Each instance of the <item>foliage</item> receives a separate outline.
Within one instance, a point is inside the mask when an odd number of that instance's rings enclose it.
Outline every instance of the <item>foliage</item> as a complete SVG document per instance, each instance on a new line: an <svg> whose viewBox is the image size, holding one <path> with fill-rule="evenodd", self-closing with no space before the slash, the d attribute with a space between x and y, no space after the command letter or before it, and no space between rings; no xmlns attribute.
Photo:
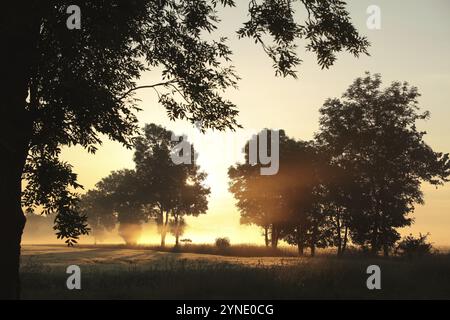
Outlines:
<svg viewBox="0 0 450 320"><path fill-rule="evenodd" d="M136 164L136 172L139 177L146 198L143 202L158 225L161 235L161 245L165 246L165 237L170 228L169 224L171 220L180 228L185 215L195 216L206 213L208 206L207 198L210 192L209 188L204 185L206 175L195 162L197 155L194 146L190 144L191 163L175 164L171 157L172 153L178 150L175 146L180 142L172 140L173 133L165 128L151 124L145 126L141 135L134 140L135 149L134 160Z"/></svg>
<svg viewBox="0 0 450 320"><path fill-rule="evenodd" d="M341 99L328 99L321 109L320 131L317 135L317 140L330 155L332 164L342 169L350 182L347 192L354 208L351 214L350 228L353 241L363 246L370 246L372 251L376 252L383 247L385 255L399 237L396 228L408 226L413 222L408 216L414 209L415 204L423 204L423 195L420 189L421 182L425 181L436 186L445 183L450 173L449 155L433 151L423 138L426 133L417 129L417 122L429 118L429 112L420 112L417 100L419 96L418 90L407 83L395 82L385 89L381 89L381 76L367 73L365 77L356 79Z"/></svg>
<svg viewBox="0 0 450 320"><path fill-rule="evenodd" d="M195 216L206 213L208 206L207 198L211 190L203 185L206 176L195 163L189 164L176 164L171 160L171 155L177 142L172 140L172 132L154 124L149 124L144 127L141 135L134 139L135 154L134 159L136 166L134 170L126 169L114 171L96 184L96 189L89 191L82 199L83 210L88 216L97 230L99 226L111 230L115 225L115 218L120 223L119 232L124 239L131 239L126 243L135 243L142 229L140 225L150 219L154 219L161 233L162 245L164 245L166 233L173 232L177 240L182 235L185 224L184 217L188 215ZM195 150L192 145L191 152L194 161L196 157Z"/></svg>
<svg viewBox="0 0 450 320"><path fill-rule="evenodd" d="M296 55L297 41L306 42L306 50L313 52L317 55L318 63L322 68L329 68L336 61L336 53L345 50L356 56L362 53L366 55L369 44L366 38L359 35L350 21L349 15L345 8L345 2L338 0L323 1L297 0L269 0L257 1L251 0L249 6L249 12L250 18L238 32L239 37L250 37L257 43L261 44L264 50L273 61L277 75L290 76L296 76L295 67L303 61ZM295 21L295 4L301 2L307 14L305 23L301 24ZM267 44L266 38L272 40L272 44Z"/></svg>
<svg viewBox="0 0 450 320"><path fill-rule="evenodd" d="M433 247L431 243L427 242L427 238L430 234L424 234L426 235L419 234L419 237L416 238L411 234L399 241L395 249L397 254L411 258L412 257L419 257L431 254Z"/></svg>
<svg viewBox="0 0 450 320"><path fill-rule="evenodd" d="M328 99L321 109L320 130L315 136L315 141L297 141L286 136L284 131L280 130L280 170L275 176L260 176L260 164L253 165L248 162L248 142L246 146L246 163L229 168L230 189L237 201L237 206L241 213L241 222L260 226L266 230L270 227L272 245L276 246L279 237L291 244L296 244L301 255L305 246L310 246L313 255L315 247L337 246L339 255L344 252L349 240L365 249L369 248L374 254L382 250L386 256L400 237L397 229L411 225L413 219L409 217L417 204L423 204L423 194L420 189L422 181L437 186L447 183L450 172L450 155L434 151L424 140L425 132L417 130L417 123L430 117L428 112L421 112L417 100L419 96L418 90L407 83L395 82L385 89L381 89L381 76L367 73L365 77L356 79L340 99Z"/></svg>
<svg viewBox="0 0 450 320"><path fill-rule="evenodd" d="M229 238L225 237L217 237L215 241L215 246L220 250L225 250L229 248L230 246L230 242Z"/></svg>
<svg viewBox="0 0 450 320"><path fill-rule="evenodd" d="M61 147L79 145L94 153L105 136L130 147L137 128L135 90L142 88L153 89L171 119L185 119L193 123L202 123L203 128L232 129L238 127L236 119L238 112L235 105L223 97L224 90L237 86L238 77L231 63L231 51L224 38L208 40L219 22L218 11L220 7L231 7L236 4L232 0L190 1L166 0L139 0L81 1L46 1L27 13L27 28L7 30L9 39L26 39L31 41L18 47L27 49L19 55L28 58L29 72L15 74L21 84L26 84L26 88L14 88L13 94L29 91L29 99L23 101L24 109L13 110L24 127L23 133L26 140L24 154L29 153L22 178L27 181L23 205L30 208L43 207L43 213L56 212L55 228L59 237L68 239L70 245L79 235L88 233L87 219L77 208L79 194L73 191L80 187L70 165L60 160ZM335 53L346 50L355 55L366 52L369 42L358 34L351 23L343 1L301 1L309 16L304 26L294 22L292 5L297 1L265 0L260 4L252 0L249 7L250 20L238 31L239 37L250 37L263 44L263 48L273 60L277 74L295 76L294 68L300 61L295 52L295 39L308 39L307 50L315 52L322 67L328 67L335 61ZM82 9L82 28L74 32L66 27L66 7L77 3ZM142 72L161 70L161 81L140 87L135 85ZM264 33L273 39L274 45L264 45Z"/></svg>

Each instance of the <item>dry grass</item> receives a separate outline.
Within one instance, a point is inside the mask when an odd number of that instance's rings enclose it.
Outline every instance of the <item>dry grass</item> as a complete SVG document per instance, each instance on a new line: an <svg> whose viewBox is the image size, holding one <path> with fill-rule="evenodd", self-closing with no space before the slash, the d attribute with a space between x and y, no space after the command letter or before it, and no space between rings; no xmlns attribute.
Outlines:
<svg viewBox="0 0 450 320"><path fill-rule="evenodd" d="M205 254L185 252L164 252L151 250L147 248L95 247L66 248L61 246L24 246L21 271L24 299L166 299L171 298L194 299L213 299L217 298L234 299L248 298L261 299L308 299L312 298L339 299L343 298L384 299L424 299L428 298L443 299L450 299L450 256L443 254L412 261L396 258L384 259L380 258L372 259L355 256L339 259L329 255L324 255L314 258L279 257L259 256L237 257L229 255ZM366 267L371 264L380 265L382 272L382 290L372 292L366 288ZM82 290L69 290L64 286L67 278L66 267L71 264L80 265L82 272Z"/></svg>

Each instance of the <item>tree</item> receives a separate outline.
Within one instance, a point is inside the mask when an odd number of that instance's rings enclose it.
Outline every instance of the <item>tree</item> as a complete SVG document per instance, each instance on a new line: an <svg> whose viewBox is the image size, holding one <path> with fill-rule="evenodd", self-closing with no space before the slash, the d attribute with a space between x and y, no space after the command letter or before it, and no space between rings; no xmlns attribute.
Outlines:
<svg viewBox="0 0 450 320"><path fill-rule="evenodd" d="M322 154L322 150L312 141L303 141L299 140L292 145L290 150L286 150L280 156L280 170L278 179L282 180L282 194L285 199L287 214L286 222L283 232L283 239L289 243L297 246L299 255L304 255L304 247L310 247L311 256L314 256L316 247L326 247L329 242L329 229L326 211L324 205L325 186L327 185L329 178L327 158Z"/></svg>
<svg viewBox="0 0 450 320"><path fill-rule="evenodd" d="M402 256L405 256L409 258L418 257L429 255L433 253L433 247L431 243L427 242L428 234L423 235L421 234L416 238L411 234L399 241L395 249L396 253Z"/></svg>
<svg viewBox="0 0 450 320"><path fill-rule="evenodd" d="M160 126L150 124L145 126L141 135L135 139L135 149L134 160L136 164L136 173L139 179L147 199L143 202L154 217L161 235L161 246L165 246L166 235L172 225L180 228L184 216L188 215L197 216L206 212L208 207L207 197L211 190L203 185L206 176L195 163L197 156L194 146L189 144L190 163L175 164L172 157L175 152L182 151L177 149L178 141L172 139L173 133ZM176 244L177 246L180 234L176 233ZM183 142L189 143L187 140Z"/></svg>
<svg viewBox="0 0 450 320"><path fill-rule="evenodd" d="M82 199L82 205L90 219L95 219L93 225L98 228L98 225L111 231L115 226L117 221L119 224L119 235L124 239L127 244L135 245L140 237L142 229L142 223L147 222L149 214L141 200L144 198L142 185L139 180L135 171L128 169L122 169L124 170L114 171L108 176L104 178L96 184L96 190L89 191Z"/></svg>
<svg viewBox="0 0 450 320"><path fill-rule="evenodd" d="M370 246L373 253L377 253L381 248L387 254L399 237L397 228L410 225L413 220L407 216L414 210L414 205L423 203L423 196L420 187L422 181L438 186L446 182L450 172L449 155L433 151L423 138L426 133L418 130L415 123L430 117L428 112L420 113L417 99L419 95L418 90L407 83L395 82L385 89L381 89L381 76L367 73L365 77L356 79L341 99L328 99L321 109L320 131L317 137L318 141L330 154L332 163L345 171L347 178L351 181L348 196L354 207L351 214L350 227L352 240L363 247Z"/></svg>
<svg viewBox="0 0 450 320"><path fill-rule="evenodd" d="M137 128L135 114L137 110L133 94L137 88L135 81L143 71L162 69L161 82L143 86L155 90L171 119L186 119L192 122L201 121L204 127L221 129L237 127L235 105L222 97L221 92L227 88L236 86L237 76L229 63L231 51L223 39L216 41L203 40L203 36L217 28L218 18L216 9L220 6L235 6L232 0L188 1L162 0L63 1L17 0L2 10L0 37L9 46L1 52L1 67L6 83L1 87L0 128L1 168L0 197L3 213L0 247L3 256L0 265L0 298L15 298L19 296L19 271L20 243L25 220L21 206L22 194L22 179L27 180L24 205L28 207L43 207L45 212L56 213L55 226L58 237L67 239L70 246L79 235L88 233L87 217L81 215L77 207L78 195L72 190L80 187L69 164L61 162L59 158L61 147L79 145L94 153L103 135L130 147L130 139ZM274 61L278 75L294 75L294 67L300 62L295 53L295 41L303 37L307 42L306 50L316 52L321 67L329 67L335 59L335 53L346 50L355 55L366 52L368 42L355 31L342 1L301 1L308 13L305 25L296 23L293 14L295 1L265 0L260 4L252 0L249 7L250 19L239 31L240 37L250 37L263 44L264 49ZM78 4L82 9L81 30L69 30L66 26L67 6ZM274 45L267 46L262 40L264 35L274 40Z"/></svg>
<svg viewBox="0 0 450 320"><path fill-rule="evenodd" d="M289 243L298 246L299 255L303 255L304 247L309 246L313 255L317 246L325 246L327 242L324 237L325 231L323 227L324 215L320 207L318 191L323 174L326 168L319 152L313 142L297 141L286 136L285 131L279 130L279 171L274 175L261 175L260 170L262 166L260 160L256 165L249 162L250 141L245 145L246 157L246 162L229 168L230 189L237 201L237 206L241 213L241 223L254 224L264 228L266 247L269 241L268 236L269 229L272 247L276 247L280 239L284 239ZM264 129L258 136L251 138L259 141L261 133L264 134ZM268 148L268 154L272 153L273 147L271 144ZM263 146L257 143L258 148L256 152L260 157L259 148Z"/></svg>
<svg viewBox="0 0 450 320"><path fill-rule="evenodd" d="M170 233L175 236L176 241L175 242L175 247L178 247L180 242L179 238L183 235L186 229L187 225L185 219L182 217L177 216L177 217L172 220L169 224L170 229Z"/></svg>
<svg viewBox="0 0 450 320"><path fill-rule="evenodd" d="M321 209L326 218L326 222L328 229L329 245L333 246L337 248L337 256L342 256L346 250L349 239L349 230L351 223L351 219L354 212L358 212L359 208L356 195L354 190L352 190L346 174L336 166L329 166L329 175L325 183L321 185L320 190L319 198Z"/></svg>
<svg viewBox="0 0 450 320"><path fill-rule="evenodd" d="M97 189L87 191L80 199L80 211L88 217L88 224L92 231L91 234L94 238L95 243L99 240L101 241L106 233L111 231L116 227L117 218L114 212L113 204L105 193Z"/></svg>
<svg viewBox="0 0 450 320"><path fill-rule="evenodd" d="M94 232L101 228L106 228L110 230L115 226L116 220L119 224L119 233L127 244L136 244L142 231L142 223L147 221L150 217L154 218L161 234L161 245L164 246L167 232L172 232L175 236L177 245L185 227L185 215L196 216L207 212L208 204L207 197L211 191L203 185L206 176L205 172L199 172L199 167L194 164L177 164L173 162L171 156L174 152L177 141L172 141L172 132L153 124L145 126L141 135L135 138L135 156L136 170L125 169L113 172L95 185L97 189L88 191L82 198L82 211L94 222L89 224L95 227ZM196 158L195 149L191 145L191 153Z"/></svg>
<svg viewBox="0 0 450 320"><path fill-rule="evenodd" d="M280 184L279 173L275 175L261 175L261 168L265 166L261 165L259 147L267 147L260 144L260 136L267 134L267 141L271 141L271 130L264 129L248 141L244 147L245 153L245 163L236 165L229 168L228 175L230 180L229 185L229 190L237 200L236 204L241 214L241 223L259 226L263 228L264 232L266 246L270 243L273 248L277 247L281 234L282 226L286 220L282 213L286 213L285 204L281 191L282 185ZM279 138L279 154L284 155L289 148L288 146L295 143L292 139L288 138L283 130L278 132ZM256 146L255 151L257 163L250 163L250 145L254 141ZM267 154L271 154L272 145L268 143L267 148Z"/></svg>
<svg viewBox="0 0 450 320"><path fill-rule="evenodd" d="M187 178L183 182L179 188L179 197L172 214L173 216L173 221L172 225L175 237L175 246L179 246L179 238L184 232L186 225L185 220L185 216L197 216L200 214L205 214L208 208L208 202L207 198L211 190L203 185L206 175L204 172L199 172L198 165L186 166L186 172Z"/></svg>

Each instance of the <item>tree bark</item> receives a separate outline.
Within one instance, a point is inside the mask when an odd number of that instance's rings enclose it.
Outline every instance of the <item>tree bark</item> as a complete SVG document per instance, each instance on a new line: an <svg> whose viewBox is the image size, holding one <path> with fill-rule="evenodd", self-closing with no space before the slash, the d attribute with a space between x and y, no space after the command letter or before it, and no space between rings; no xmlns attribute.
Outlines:
<svg viewBox="0 0 450 320"><path fill-rule="evenodd" d="M297 226L297 240L298 254L299 256L303 256L304 254L304 244L302 235L301 228L300 226Z"/></svg>
<svg viewBox="0 0 450 320"><path fill-rule="evenodd" d="M346 249L348 240L348 226L346 226L345 229L344 236L344 240L341 251L341 255L343 255Z"/></svg>
<svg viewBox="0 0 450 320"><path fill-rule="evenodd" d="M379 227L375 226L372 232L371 243L371 254L375 256L378 252L378 228Z"/></svg>
<svg viewBox="0 0 450 320"><path fill-rule="evenodd" d="M271 244L272 248L277 248L279 235L279 230L276 224L272 224L271 240Z"/></svg>
<svg viewBox="0 0 450 320"><path fill-rule="evenodd" d="M317 240L318 230L318 226L316 222L314 222L313 229L311 237L310 249L310 253L311 257L315 256L315 252Z"/></svg>
<svg viewBox="0 0 450 320"><path fill-rule="evenodd" d="M175 229L176 227L175 234L175 247L178 247L179 245L180 228L178 216L178 215L179 214L175 215Z"/></svg>
<svg viewBox="0 0 450 320"><path fill-rule="evenodd" d="M161 233L161 247L165 247L165 241L167 233L168 222L169 218L169 214L168 210L165 214L165 221L163 221ZM164 218L164 215L163 216Z"/></svg>
<svg viewBox="0 0 450 320"><path fill-rule="evenodd" d="M389 246L387 244L383 244L383 249L384 257L388 257L389 255Z"/></svg>
<svg viewBox="0 0 450 320"><path fill-rule="evenodd" d="M302 241L300 239L297 244L298 250L299 257L300 256L304 256L304 246Z"/></svg>
<svg viewBox="0 0 450 320"><path fill-rule="evenodd" d="M311 257L314 257L315 255L315 251L316 247L314 243L312 243L310 247L310 253Z"/></svg>
<svg viewBox="0 0 450 320"><path fill-rule="evenodd" d="M0 89L0 196L1 210L0 239L0 299L18 299L20 295L20 284L19 275L21 239L26 220L21 207L21 185L22 175L28 151L32 128L32 117L26 107L26 102L33 66L36 60L36 51L39 34L40 15L36 1L22 1L18 0L1 9L1 19L0 36L4 45L0 54L0 68L4 82Z"/></svg>
<svg viewBox="0 0 450 320"><path fill-rule="evenodd" d="M264 228L265 245L267 247L269 247L269 241L268 232L268 228L266 225Z"/></svg>

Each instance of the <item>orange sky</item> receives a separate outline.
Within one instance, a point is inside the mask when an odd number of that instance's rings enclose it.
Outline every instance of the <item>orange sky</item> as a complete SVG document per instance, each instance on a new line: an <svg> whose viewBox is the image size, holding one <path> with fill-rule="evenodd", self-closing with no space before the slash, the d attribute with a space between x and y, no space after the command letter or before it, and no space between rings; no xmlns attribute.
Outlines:
<svg viewBox="0 0 450 320"><path fill-rule="evenodd" d="M234 64L241 78L238 90L227 91L226 96L238 105L240 111L239 122L246 129L235 133L210 133L200 136L190 124L181 121L171 122L157 101L154 91L140 90L135 97L141 98L139 118L141 124L152 122L163 125L177 133L186 133L193 140L200 155L198 164L209 174L208 183L212 189L208 214L188 220L189 228L184 236L198 242L212 242L218 236L227 236L235 243L264 243L258 228L239 225L239 215L232 196L227 190L227 168L242 158L241 149L249 132L254 132L264 127L285 129L289 136L301 139L311 139L318 126L319 109L327 97L339 97L355 78L363 75L365 71L382 74L385 85L394 80L405 80L418 87L422 96L419 101L423 109L431 111L431 119L420 125L429 132L425 139L436 150L450 152L450 127L447 123L450 115L450 27L450 2L444 0L422 1L349 1L350 14L359 31L367 36L372 45L370 49L371 56L357 59L347 54L340 54L335 65L328 70L322 70L318 67L314 56L301 50L300 55L304 62L299 69L299 80L275 78L271 62L259 47L249 40L238 40L234 32L245 19L244 8L225 9L217 36L227 36L234 53ZM79 148L64 149L63 158L73 164L81 183L88 189L112 170L133 167L132 152L113 142L105 141L95 156L91 155ZM431 241L438 245L450 245L450 184L438 189L425 185L424 189L426 205L417 207L414 216L417 223L403 232L431 232ZM381 30L368 30L366 26L366 8L373 4L381 6ZM159 72L143 74L139 84L150 84L159 81ZM151 239L148 234L144 240Z"/></svg>

